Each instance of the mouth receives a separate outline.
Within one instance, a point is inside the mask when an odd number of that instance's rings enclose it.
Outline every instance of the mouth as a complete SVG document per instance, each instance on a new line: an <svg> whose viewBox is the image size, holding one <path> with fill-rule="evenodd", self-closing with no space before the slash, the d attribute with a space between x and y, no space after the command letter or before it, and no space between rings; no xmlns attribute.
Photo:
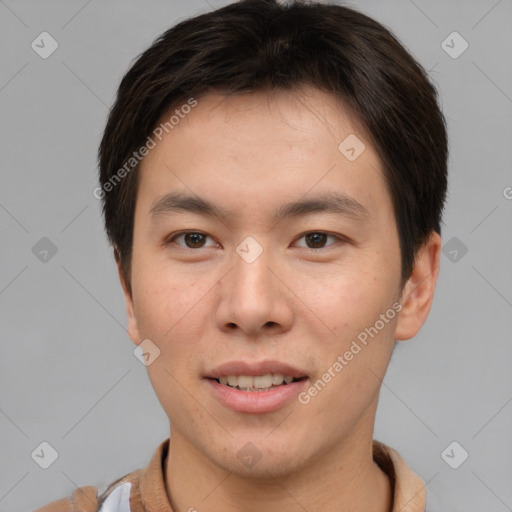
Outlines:
<svg viewBox="0 0 512 512"><path fill-rule="evenodd" d="M252 376L253 375L235 375L221 376L218 378L213 378L217 383L240 391L251 392L262 392L289 385L289 384L307 379L307 377L300 377L298 378L291 375L285 375L278 373L267 373L269 374Z"/></svg>
<svg viewBox="0 0 512 512"><path fill-rule="evenodd" d="M292 403L299 393L307 387L308 375L303 371L284 363L266 360L258 362L236 361L227 362L217 367L204 376L206 381L209 385L207 388L214 398L222 405L236 412L253 414L274 412Z"/></svg>

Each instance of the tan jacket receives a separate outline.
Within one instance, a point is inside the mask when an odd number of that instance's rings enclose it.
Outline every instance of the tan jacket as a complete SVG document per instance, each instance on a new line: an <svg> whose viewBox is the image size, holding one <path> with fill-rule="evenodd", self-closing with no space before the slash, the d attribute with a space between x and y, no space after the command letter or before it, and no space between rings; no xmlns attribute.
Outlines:
<svg viewBox="0 0 512 512"><path fill-rule="evenodd" d="M77 488L69 499L61 499L36 510L36 512L173 512L165 489L164 478L164 467L169 445L169 437L160 444L146 468L134 471L112 483L101 495L97 497L97 487L89 486ZM379 442L374 440L373 445L374 459L390 478L394 493L393 512L437 512L437 508L426 508L426 485L407 465L400 455L393 449Z"/></svg>

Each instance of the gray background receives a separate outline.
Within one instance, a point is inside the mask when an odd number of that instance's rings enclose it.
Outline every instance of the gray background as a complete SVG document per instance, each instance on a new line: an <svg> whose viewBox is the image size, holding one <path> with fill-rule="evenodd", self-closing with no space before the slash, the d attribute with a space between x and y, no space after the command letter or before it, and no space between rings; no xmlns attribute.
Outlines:
<svg viewBox="0 0 512 512"><path fill-rule="evenodd" d="M136 359L125 329L125 309L112 254L104 236L99 202L92 195L96 182L96 151L115 91L130 62L164 30L184 18L224 5L227 1L78 1L0 0L0 115L1 165L0 212L1 229L0 308L1 327L0 392L0 511L23 512L70 494L76 486L93 485L101 487L132 470L145 466L159 443L169 435L167 419L152 390L144 366ZM429 319L415 340L398 345L382 388L375 437L397 449L450 511L493 512L512 510L512 342L512 245L511 226L512 188L512 4L511 0L435 1L418 0L366 1L349 3L391 28L438 84L449 129L451 147L449 191L443 237L446 244L434 306ZM48 31L60 46L51 56L43 60L30 46L42 31ZM458 59L448 55L440 44L452 31L458 31L470 46ZM458 469L452 469L440 455L452 441L457 441L470 455ZM30 455L45 440L60 454L48 469L42 469ZM57 254L44 256L32 248L45 236L57 247ZM460 448L455 449L452 460L460 458ZM448 44L460 50L460 41Z"/></svg>

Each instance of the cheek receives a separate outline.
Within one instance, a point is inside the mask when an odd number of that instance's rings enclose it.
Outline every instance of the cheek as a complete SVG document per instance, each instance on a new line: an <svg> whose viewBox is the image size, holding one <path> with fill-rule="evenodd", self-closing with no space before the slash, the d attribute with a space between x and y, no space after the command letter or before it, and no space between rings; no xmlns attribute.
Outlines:
<svg viewBox="0 0 512 512"><path fill-rule="evenodd" d="M194 276L190 276L162 267L146 265L141 268L152 269L139 272L134 283L134 299L135 313L141 335L152 340L163 351L180 350L194 346L194 340L202 338L201 332L206 323L208 295L208 291L211 286L204 280L199 279L196 272Z"/></svg>
<svg viewBox="0 0 512 512"><path fill-rule="evenodd" d="M320 373L314 376L306 393L302 398L310 403L304 407L309 407L308 415L323 422L325 437L336 439L340 431L350 431L376 402L381 383L388 365L394 343L393 338L395 319L388 319L381 329L375 328L375 322L379 321L380 309L375 307L378 314L370 315L366 303L364 315L355 313L348 326L342 325L336 335L331 337L333 341L324 345L322 360L318 366ZM321 346L317 345L313 348L318 353ZM372 315L372 320L366 321Z"/></svg>
<svg viewBox="0 0 512 512"><path fill-rule="evenodd" d="M389 361L394 341L394 331L398 312L393 308L399 273L396 263L390 269L386 269L384 258L375 255L368 259L363 259L349 268L343 268L324 279L303 280L303 293L312 298L308 305L313 311L317 312L323 324L327 325L330 329L320 342L310 342L306 351L317 354L319 374L315 375L312 384L318 389L312 390L313 394L318 393L319 398L312 399L312 413L320 416L324 408L334 404L340 408L341 414L351 411L356 415L364 410L374 400ZM349 413L345 420L351 421L356 418ZM339 414L334 411L334 418Z"/></svg>
<svg viewBox="0 0 512 512"><path fill-rule="evenodd" d="M319 326L323 325L328 327L326 339L331 341L340 348L365 328L374 324L376 320L392 306L397 285L398 273L387 271L379 266L376 262L362 259L352 266L346 266L327 275L308 275L304 273L300 283L300 288L297 295L307 298L304 302L320 321Z"/></svg>
<svg viewBox="0 0 512 512"><path fill-rule="evenodd" d="M207 311L208 285L201 281L194 283L182 275L169 272L161 268L146 266L145 268L154 268L152 272L139 272L134 288L135 298L135 312L141 337L150 339L160 350L160 355L147 369L149 378L160 402L167 413L173 415L186 410L193 414L194 403L188 403L183 392L183 383L191 381L199 371L198 362L205 356L198 340L204 339L204 330L207 323Z"/></svg>

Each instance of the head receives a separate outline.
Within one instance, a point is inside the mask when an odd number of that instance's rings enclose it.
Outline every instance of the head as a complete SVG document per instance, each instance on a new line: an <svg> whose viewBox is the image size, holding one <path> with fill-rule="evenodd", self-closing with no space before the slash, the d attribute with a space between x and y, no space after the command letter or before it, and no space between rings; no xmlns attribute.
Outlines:
<svg viewBox="0 0 512 512"><path fill-rule="evenodd" d="M372 433L378 393L395 341L413 338L425 321L431 306L439 265L441 216L447 187L447 136L435 89L422 68L387 29L370 18L345 6L312 3L281 5L272 0L242 1L182 22L163 34L139 57L122 80L99 150L101 188L95 193L102 199L107 234L112 244L127 305L129 335L136 345L149 338L161 354L148 368L149 377L175 432L199 456L229 471L285 473L319 459L346 440L365 439ZM296 378L294 399L257 411L227 405L219 394L221 376L287 372ZM237 453L250 442L263 457L254 468L245 467ZM256 366L248 368L224 368L234 360Z"/></svg>

